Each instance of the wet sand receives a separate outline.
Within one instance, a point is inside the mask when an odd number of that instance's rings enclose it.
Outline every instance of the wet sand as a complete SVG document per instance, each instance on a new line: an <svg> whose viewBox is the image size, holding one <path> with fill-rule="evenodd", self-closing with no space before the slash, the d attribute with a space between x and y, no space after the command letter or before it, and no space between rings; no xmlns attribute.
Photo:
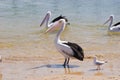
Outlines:
<svg viewBox="0 0 120 80"><path fill-rule="evenodd" d="M62 65L64 61L64 57L60 54L57 52L56 52L51 55L51 53L48 54L48 53L41 55L39 55L40 52L41 53L38 47L36 48L38 49L34 48L31 50L29 50L29 51L34 54L29 54L28 56L27 52L24 52L28 49L27 48L23 49L24 48L18 48L5 49L1 49L2 61L0 64L0 80L119 80L120 78L120 64L119 66L120 60L120 54L118 53L109 53L105 54L99 53L87 53L89 52L85 51L85 58L83 62L75 59L71 59L69 68L64 68ZM101 60L105 60L109 62L102 66L101 65L102 70L96 70L96 66L93 63L93 57L96 56ZM37 51L39 52L38 54L37 53L36 55ZM34 52L35 50L36 52Z"/></svg>

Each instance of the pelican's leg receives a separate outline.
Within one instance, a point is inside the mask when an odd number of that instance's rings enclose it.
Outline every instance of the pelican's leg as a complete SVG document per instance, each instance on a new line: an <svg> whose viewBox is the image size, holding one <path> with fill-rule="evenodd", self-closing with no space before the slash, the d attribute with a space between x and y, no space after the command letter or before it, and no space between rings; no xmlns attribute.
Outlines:
<svg viewBox="0 0 120 80"><path fill-rule="evenodd" d="M69 62L70 58L67 58L67 65L69 65Z"/></svg>
<svg viewBox="0 0 120 80"><path fill-rule="evenodd" d="M66 57L63 65L65 68L67 60L67 59Z"/></svg>
<svg viewBox="0 0 120 80"><path fill-rule="evenodd" d="M67 58L67 67L69 71L70 65L69 67L69 62L70 58Z"/></svg>

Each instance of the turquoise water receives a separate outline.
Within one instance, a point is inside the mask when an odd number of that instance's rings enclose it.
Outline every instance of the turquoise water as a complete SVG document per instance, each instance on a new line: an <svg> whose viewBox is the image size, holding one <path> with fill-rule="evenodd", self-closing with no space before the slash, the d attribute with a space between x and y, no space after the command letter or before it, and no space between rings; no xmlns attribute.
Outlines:
<svg viewBox="0 0 120 80"><path fill-rule="evenodd" d="M41 18L43 18L43 16L48 10L52 11L53 15L53 17L55 17L61 14L65 15L66 16L72 21L78 21L82 23L90 23L90 24L94 23L98 23L100 24L103 20L104 22L104 18L108 17L109 15L113 14L117 17L116 18L115 20L119 20L120 16L120 9L119 11L120 5L119 7L120 1L118 0L99 0L101 1L95 0L91 0L93 1L87 0L69 0L49 0L51 1L45 0L0 0L0 18L9 20L10 19L11 21L11 18L15 20L15 19L18 20L24 19L28 21L34 20L36 22L40 21Z"/></svg>
<svg viewBox="0 0 120 80"><path fill-rule="evenodd" d="M27 42L34 43L38 42L41 46L47 43L53 44L51 39L51 37L53 38L55 37L54 34L48 35L50 36L49 38L47 34L47 39L50 40L51 40L51 42L46 41L46 35L42 33L46 30L44 29L39 27L40 23L48 10L49 10L53 13L52 14L51 20L52 19L60 15L61 14L67 17L71 25L66 29L63 39L70 40L68 41L73 41L79 44L82 43L82 45L86 47L87 45L91 45L92 43L96 43L93 45L106 45L108 48L111 44L110 51L114 46L114 48L117 47L117 49L115 50L119 51L120 46L115 44L120 44L120 39L119 35L111 35L113 36L108 35L107 30L108 25L104 26L102 25L108 18L111 14L115 14L115 18L114 22L120 21L120 0L0 0L0 43L4 44L3 45L8 43L12 45L12 44L16 45L21 44L23 44ZM93 46L94 49L97 46ZM99 48L102 49L102 46Z"/></svg>

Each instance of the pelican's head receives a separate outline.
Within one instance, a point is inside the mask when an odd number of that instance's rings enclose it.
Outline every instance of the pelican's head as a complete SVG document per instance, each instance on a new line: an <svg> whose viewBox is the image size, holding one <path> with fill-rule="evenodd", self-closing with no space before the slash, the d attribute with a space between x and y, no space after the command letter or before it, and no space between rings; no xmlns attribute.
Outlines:
<svg viewBox="0 0 120 80"><path fill-rule="evenodd" d="M64 16L60 15L61 19L64 19L66 21L66 25L70 25L70 24L67 18L65 17L67 16Z"/></svg>
<svg viewBox="0 0 120 80"><path fill-rule="evenodd" d="M46 20L47 23L45 24L49 25L47 24L48 22L51 15L51 11L48 11L40 25L41 27L45 22Z"/></svg>
<svg viewBox="0 0 120 80"><path fill-rule="evenodd" d="M110 18L114 18L114 17L113 13L111 16L110 14Z"/></svg>
<svg viewBox="0 0 120 80"><path fill-rule="evenodd" d="M97 57L95 57L97 56L93 57L93 62L96 62Z"/></svg>
<svg viewBox="0 0 120 80"><path fill-rule="evenodd" d="M110 21L114 19L114 15L110 15L110 16L106 22L105 21L104 25Z"/></svg>
<svg viewBox="0 0 120 80"><path fill-rule="evenodd" d="M60 20L55 22L51 27L46 30L46 34L48 32L54 31L56 28L63 27L60 29L64 30L66 22L64 19L60 19Z"/></svg>
<svg viewBox="0 0 120 80"><path fill-rule="evenodd" d="M66 25L70 25L70 24L67 18L65 17L67 16L64 16L60 15L60 18L65 20L66 21Z"/></svg>

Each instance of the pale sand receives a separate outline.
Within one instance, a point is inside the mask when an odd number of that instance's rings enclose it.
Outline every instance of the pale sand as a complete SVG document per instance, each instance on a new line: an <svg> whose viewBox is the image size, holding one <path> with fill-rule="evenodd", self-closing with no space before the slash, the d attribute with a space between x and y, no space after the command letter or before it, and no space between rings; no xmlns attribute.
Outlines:
<svg viewBox="0 0 120 80"><path fill-rule="evenodd" d="M66 68L66 69L62 67L62 64L64 60L63 56L59 55L61 54L54 55L53 54L54 58L46 59L50 57L48 56L43 57L35 55L30 55L26 56L22 54L15 55L3 56L2 61L0 64L0 80L119 80L120 78L120 58L120 54L114 54L110 53L108 54L86 54L83 62L81 62L75 59L71 59L70 64L70 68ZM103 60L107 60L109 62L102 66L101 65L102 70L98 71L97 72L96 67L97 66L93 65L93 57L96 55L99 59Z"/></svg>

